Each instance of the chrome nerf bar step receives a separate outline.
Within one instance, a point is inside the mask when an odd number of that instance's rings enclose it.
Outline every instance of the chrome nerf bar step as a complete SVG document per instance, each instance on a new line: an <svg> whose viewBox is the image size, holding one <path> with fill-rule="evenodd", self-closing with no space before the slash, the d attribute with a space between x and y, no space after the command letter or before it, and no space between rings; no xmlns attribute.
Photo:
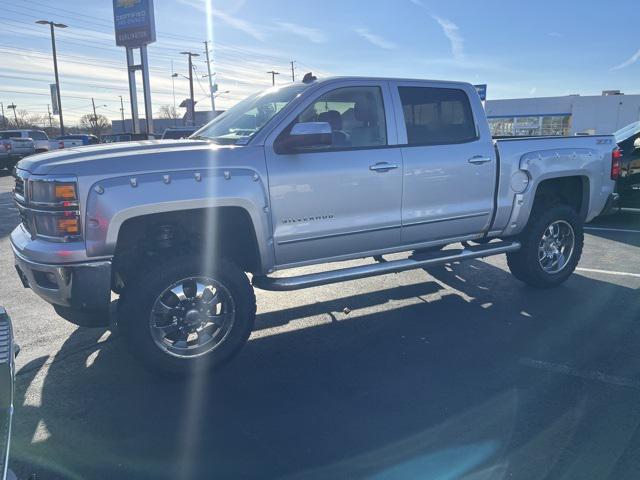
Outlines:
<svg viewBox="0 0 640 480"><path fill-rule="evenodd" d="M491 256L520 250L521 244L516 241L500 241L481 245L467 246L461 249L447 250L426 254L415 255L410 258L335 270L289 277L280 277L258 276L253 278L253 285L261 289L275 291L287 291L341 282L351 280L421 268L453 262Z"/></svg>

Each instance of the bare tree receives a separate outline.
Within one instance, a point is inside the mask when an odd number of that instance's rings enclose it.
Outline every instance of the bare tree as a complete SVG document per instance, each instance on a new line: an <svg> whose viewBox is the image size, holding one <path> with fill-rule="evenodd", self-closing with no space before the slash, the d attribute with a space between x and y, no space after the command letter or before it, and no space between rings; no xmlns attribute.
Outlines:
<svg viewBox="0 0 640 480"><path fill-rule="evenodd" d="M105 116L99 114L94 116L93 114L86 114L80 118L80 128L86 131L89 131L90 133L99 137L103 133L111 129L111 123L109 119Z"/></svg>
<svg viewBox="0 0 640 480"><path fill-rule="evenodd" d="M171 105L162 105L156 115L158 118L165 119L173 119L173 120L182 118L175 108Z"/></svg>

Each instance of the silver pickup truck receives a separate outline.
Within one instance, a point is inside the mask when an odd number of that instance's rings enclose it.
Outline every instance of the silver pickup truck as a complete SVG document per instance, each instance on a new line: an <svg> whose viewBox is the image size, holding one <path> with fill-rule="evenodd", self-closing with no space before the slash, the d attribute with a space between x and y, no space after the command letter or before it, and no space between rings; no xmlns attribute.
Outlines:
<svg viewBox="0 0 640 480"><path fill-rule="evenodd" d="M61 316L79 325L107 325L113 294L119 295L116 322L132 351L154 370L178 373L221 364L240 349L252 331L256 309L254 288L285 291L506 253L514 277L534 287L551 287L563 283L576 267L583 248L583 223L615 207L614 181L620 166L613 137L607 136L492 140L479 96L472 85L466 83L378 78L332 78L320 80L308 76L304 82L265 91L247 98L184 141L147 141L66 149L21 160L16 169L15 197L23 222L10 235L18 271L25 285L52 304ZM311 264L324 264L356 258L371 258L371 262L348 268L334 267L300 275L273 272ZM384 259L385 254L408 252L400 259Z"/></svg>

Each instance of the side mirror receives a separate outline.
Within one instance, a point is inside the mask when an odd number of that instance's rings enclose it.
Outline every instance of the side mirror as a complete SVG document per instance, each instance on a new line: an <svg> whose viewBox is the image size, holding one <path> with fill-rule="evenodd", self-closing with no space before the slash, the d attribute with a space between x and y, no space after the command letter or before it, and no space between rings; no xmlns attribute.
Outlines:
<svg viewBox="0 0 640 480"><path fill-rule="evenodd" d="M639 150L640 148L640 137L634 141L634 150Z"/></svg>
<svg viewBox="0 0 640 480"><path fill-rule="evenodd" d="M332 130L329 122L304 122L302 123L296 123L291 130L288 136L284 137L281 142L281 148L286 151L293 151L302 150L307 148L327 146L332 145Z"/></svg>

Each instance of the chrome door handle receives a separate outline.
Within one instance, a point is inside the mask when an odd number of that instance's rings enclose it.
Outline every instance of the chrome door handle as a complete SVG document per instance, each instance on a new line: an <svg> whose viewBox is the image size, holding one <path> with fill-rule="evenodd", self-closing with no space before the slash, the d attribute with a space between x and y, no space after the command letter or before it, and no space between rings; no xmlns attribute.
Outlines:
<svg viewBox="0 0 640 480"><path fill-rule="evenodd" d="M492 158L487 156L480 155L476 155L467 160L469 163L478 165L486 163L491 162Z"/></svg>
<svg viewBox="0 0 640 480"><path fill-rule="evenodd" d="M386 162L380 162L370 166L369 169L372 171L381 172L385 172L393 169L397 169L399 165L395 164L391 164Z"/></svg>

